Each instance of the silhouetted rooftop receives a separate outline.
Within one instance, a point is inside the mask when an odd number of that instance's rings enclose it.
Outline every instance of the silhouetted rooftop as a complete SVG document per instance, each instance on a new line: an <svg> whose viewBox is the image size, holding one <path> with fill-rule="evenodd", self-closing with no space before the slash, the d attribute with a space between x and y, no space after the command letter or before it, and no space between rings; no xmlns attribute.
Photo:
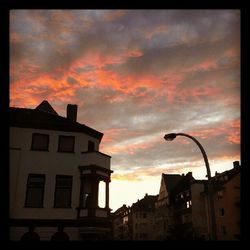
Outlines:
<svg viewBox="0 0 250 250"><path fill-rule="evenodd" d="M131 207L132 211L150 211L154 210L155 206L155 202L157 201L158 195L147 195L147 193L143 199L139 200L135 203L133 203Z"/></svg>
<svg viewBox="0 0 250 250"><path fill-rule="evenodd" d="M173 188L174 188L183 177L182 175L176 174L162 174L164 182L165 182L166 188L168 192L171 192Z"/></svg>
<svg viewBox="0 0 250 250"><path fill-rule="evenodd" d="M100 140L101 140L104 134L87 126L71 120L65 117L59 116L56 112L47 101L44 101L34 109L10 107L10 126L16 127L29 128L43 129L54 130L64 131L77 132L84 133L89 135Z"/></svg>

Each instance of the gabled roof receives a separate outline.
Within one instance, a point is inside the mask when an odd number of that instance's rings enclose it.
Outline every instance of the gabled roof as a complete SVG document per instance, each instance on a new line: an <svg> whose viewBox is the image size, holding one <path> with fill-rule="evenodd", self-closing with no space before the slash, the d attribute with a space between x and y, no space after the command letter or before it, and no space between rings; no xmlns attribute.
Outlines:
<svg viewBox="0 0 250 250"><path fill-rule="evenodd" d="M132 204L131 209L134 211L150 211L154 210L155 206L155 202L157 201L158 195L145 195L145 197L143 199L139 200L135 203Z"/></svg>
<svg viewBox="0 0 250 250"><path fill-rule="evenodd" d="M168 192L171 192L173 189L179 182L183 177L182 175L176 174L162 174L162 177L165 183L166 188Z"/></svg>
<svg viewBox="0 0 250 250"><path fill-rule="evenodd" d="M193 176L188 174L184 176L183 175L180 181L175 186L172 190L172 193L176 194L177 193L182 192L186 190L190 189L191 183L195 180Z"/></svg>
<svg viewBox="0 0 250 250"><path fill-rule="evenodd" d="M42 111L56 115L58 115L57 113L49 103L48 101L44 100L43 102L36 107L36 110L38 110Z"/></svg>
<svg viewBox="0 0 250 250"><path fill-rule="evenodd" d="M104 134L87 126L58 115L47 101L41 103L38 107L34 109L21 108L9 107L10 126L15 127L27 128L42 129L54 130L74 132L78 132L86 134L91 136L97 139L101 140Z"/></svg>

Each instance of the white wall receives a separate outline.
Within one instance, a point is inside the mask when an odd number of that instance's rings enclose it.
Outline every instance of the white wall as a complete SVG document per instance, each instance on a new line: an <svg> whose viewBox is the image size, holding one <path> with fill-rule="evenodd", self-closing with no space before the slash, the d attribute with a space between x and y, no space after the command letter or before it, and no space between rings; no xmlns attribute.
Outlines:
<svg viewBox="0 0 250 250"><path fill-rule="evenodd" d="M78 168L85 161L82 159L86 158L86 162L88 162L89 155L80 153L88 150L88 140L95 142L95 150L99 150L99 141L96 139L84 134L80 133L58 131L37 129L11 127L10 130L10 218L19 218L56 219L60 218L67 219L76 219L76 208L79 202L80 180L80 176ZM44 208L24 208L27 179L30 173L42 174L46 175L45 179ZM73 175L72 199L71 208L53 208L54 204L54 196L56 175ZM39 151L31 151L32 133L40 133L49 134L49 152ZM58 148L58 139L59 135L66 135L75 136L75 153L65 153L57 152ZM110 164L107 160L104 154L103 157L103 161L106 168L110 168Z"/></svg>

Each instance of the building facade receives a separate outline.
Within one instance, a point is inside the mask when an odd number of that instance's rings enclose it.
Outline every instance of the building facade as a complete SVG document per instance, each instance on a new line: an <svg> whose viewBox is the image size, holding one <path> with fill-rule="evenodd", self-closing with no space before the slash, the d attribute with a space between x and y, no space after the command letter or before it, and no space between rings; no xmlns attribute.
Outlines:
<svg viewBox="0 0 250 250"><path fill-rule="evenodd" d="M155 203L157 199L157 195L151 195L145 194L144 198L133 203L131 207L124 205L116 210L112 215L113 227L113 240L130 240L139 241L154 240L155 238L154 231Z"/></svg>
<svg viewBox="0 0 250 250"><path fill-rule="evenodd" d="M155 203L157 199L157 195L151 195L145 194L144 198L143 198L135 203L132 204L131 209L132 231L132 240L154 240L154 225L155 207Z"/></svg>
<svg viewBox="0 0 250 250"><path fill-rule="evenodd" d="M214 187L214 200L216 221L217 235L217 240L239 240L241 232L240 233L241 210L240 202L241 200L241 182L240 165L238 161L233 162L233 169L219 173L216 172L215 176L213 177Z"/></svg>
<svg viewBox="0 0 250 250"><path fill-rule="evenodd" d="M123 205L123 206L119 208L112 214L113 234L113 239L116 240L132 240L132 227L133 229L131 209L129 206Z"/></svg>
<svg viewBox="0 0 250 250"><path fill-rule="evenodd" d="M154 238L157 240L165 240L170 238L174 229L174 219L173 215L174 211L172 206L170 204L170 199L171 193L173 189L181 179L181 175L175 174L162 174L160 188L158 198L156 201L155 206L155 223Z"/></svg>
<svg viewBox="0 0 250 250"><path fill-rule="evenodd" d="M192 175L192 171L185 175L173 174L162 174L159 196L156 205L155 220L156 234L155 239L160 240L167 240L176 239L176 240L204 239L208 238L207 229L206 206L202 194L205 190L206 181L200 180L195 180Z"/></svg>
<svg viewBox="0 0 250 250"><path fill-rule="evenodd" d="M93 239L106 239L110 237L111 231L111 222L109 218L109 185L111 173L110 166L110 156L99 152L99 147L103 134L83 124L77 123L77 105L67 105L67 117L59 116L47 101L44 101L34 109L16 108L10 108L10 205L10 240L19 240L25 235L37 234L41 240L49 240L57 238L55 234L63 235L70 240ZM106 201L101 205L98 199L100 183L104 183L105 189L102 194L102 199Z"/></svg>
<svg viewBox="0 0 250 250"><path fill-rule="evenodd" d="M159 196L156 202L155 219L155 239L160 240L173 239L182 240L180 239L188 240L192 239L209 240L211 236L210 217L210 213L208 203L207 180L195 180L190 172L185 175L166 174L162 174ZM217 240L235 240L240 239L240 222L241 218L240 207L240 166L238 161L235 161L233 169L220 173L216 173L211 180L213 184L214 193L213 197L214 201L216 221L216 229Z"/></svg>

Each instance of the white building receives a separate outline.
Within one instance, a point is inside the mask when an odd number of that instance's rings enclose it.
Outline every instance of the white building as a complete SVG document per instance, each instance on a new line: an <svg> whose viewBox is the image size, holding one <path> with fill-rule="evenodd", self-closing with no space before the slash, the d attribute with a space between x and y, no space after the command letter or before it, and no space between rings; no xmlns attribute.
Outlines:
<svg viewBox="0 0 250 250"><path fill-rule="evenodd" d="M110 156L99 152L99 147L103 134L83 124L76 122L77 114L77 105L67 105L67 118L58 115L46 100L34 109L16 108L10 108L10 205L10 240L20 240L23 235L34 228L35 233L39 235L40 240L49 240L60 228L66 233L70 240L93 239L106 239L110 236L111 223L109 217L109 188L110 176L113 171L110 168ZM104 199L106 204L101 208L98 201L100 182L105 183Z"/></svg>

